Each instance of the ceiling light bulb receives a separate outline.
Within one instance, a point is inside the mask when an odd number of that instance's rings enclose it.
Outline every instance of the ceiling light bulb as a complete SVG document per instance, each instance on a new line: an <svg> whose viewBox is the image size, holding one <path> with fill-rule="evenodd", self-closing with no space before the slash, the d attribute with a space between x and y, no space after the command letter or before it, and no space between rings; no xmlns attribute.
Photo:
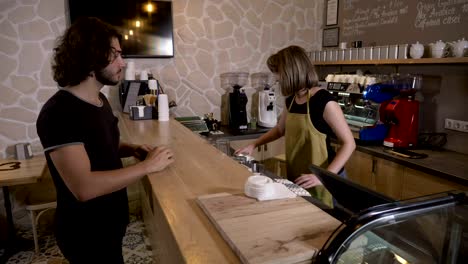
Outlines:
<svg viewBox="0 0 468 264"><path fill-rule="evenodd" d="M146 6L146 11L150 13L154 11L154 8L152 4L150 3L149 2Z"/></svg>

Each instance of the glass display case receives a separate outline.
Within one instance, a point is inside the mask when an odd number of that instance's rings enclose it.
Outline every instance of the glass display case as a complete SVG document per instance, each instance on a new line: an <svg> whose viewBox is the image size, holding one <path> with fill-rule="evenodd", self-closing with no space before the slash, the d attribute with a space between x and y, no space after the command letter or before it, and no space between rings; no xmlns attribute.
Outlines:
<svg viewBox="0 0 468 264"><path fill-rule="evenodd" d="M468 200L467 193L454 191L402 201L386 202L379 197L380 204L362 210L354 214L347 220L332 234L314 259L312 263L333 263L346 264L377 263L381 264L392 263L419 263L423 264L440 263L467 263L468 255ZM334 190L330 185L330 178L339 176L321 171L316 168L311 168L329 190Z"/></svg>

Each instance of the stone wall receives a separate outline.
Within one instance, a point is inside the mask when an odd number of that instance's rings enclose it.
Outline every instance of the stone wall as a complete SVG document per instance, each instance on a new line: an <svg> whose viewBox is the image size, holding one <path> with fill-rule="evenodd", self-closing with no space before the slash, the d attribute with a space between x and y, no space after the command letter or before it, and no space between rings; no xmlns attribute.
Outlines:
<svg viewBox="0 0 468 264"><path fill-rule="evenodd" d="M31 142L35 153L41 150L35 127L35 121L42 105L56 90L56 85L51 76L50 58L56 37L62 33L66 24L64 14L64 0L37 0L23 1L6 0L0 2L0 94L0 157L13 155L13 145L22 142Z"/></svg>
<svg viewBox="0 0 468 264"><path fill-rule="evenodd" d="M173 0L175 57L168 59L134 59L137 71L146 69L159 79L170 99L177 103L177 108L171 110L175 116L202 115L212 111L219 120L220 114L221 96L225 93L220 84L220 73L232 71L247 71L251 73L266 71L265 61L269 55L283 47L293 44L299 45L309 50L320 48L323 11L323 1L293 0ZM42 105L57 90L55 82L51 79L50 60L56 37L62 34L68 22L66 0L2 0L0 4L0 57L2 63L0 70L0 157L13 156L13 147L15 143L30 142L35 153L40 153L42 149L35 128L35 121ZM117 88L106 88L102 90L109 96L115 109L119 109ZM246 88L249 97L253 92L248 84Z"/></svg>
<svg viewBox="0 0 468 264"><path fill-rule="evenodd" d="M159 79L170 99L176 101L177 107L171 109L173 116L202 115L213 111L216 118L220 118L221 96L226 92L221 88L220 74L231 71L247 71L251 73L266 71L265 61L269 55L283 47L293 44L299 45L309 50L320 48L324 1L293 0L174 0L173 5L175 56L169 59L134 59L137 71L148 69ZM0 6L0 158L12 156L15 143L30 142L36 155L42 152L35 125L37 116L42 106L58 88L51 77L50 59L56 38L62 34L68 23L66 0L1 0ZM17 222L27 222L24 201L30 186L11 187L12 193L13 209ZM107 87L102 90L107 94L115 110L119 109L117 88ZM250 82L246 87L248 96L253 94ZM4 215L4 208L0 205L0 215ZM0 203L3 204L3 195L0 190Z"/></svg>

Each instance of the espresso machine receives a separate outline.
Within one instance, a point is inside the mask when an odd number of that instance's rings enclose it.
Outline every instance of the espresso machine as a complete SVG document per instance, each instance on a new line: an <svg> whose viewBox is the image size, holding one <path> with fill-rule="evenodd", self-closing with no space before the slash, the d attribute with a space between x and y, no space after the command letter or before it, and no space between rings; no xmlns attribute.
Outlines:
<svg viewBox="0 0 468 264"><path fill-rule="evenodd" d="M408 148L416 146L418 139L419 109L419 101L415 100L415 93L420 87L422 81L420 76L395 76L390 81L383 83L376 83L366 88L366 98L380 103L380 121L384 123L388 126L388 132L383 142L383 146L394 148Z"/></svg>
<svg viewBox="0 0 468 264"><path fill-rule="evenodd" d="M344 79L337 75L332 76L327 76L327 90L334 95L343 112L345 119L353 134L354 138L362 144L369 145L381 145L387 133L387 126L379 121L379 112L380 104L366 99L364 96L364 92L365 82L359 83L354 82L348 78Z"/></svg>
<svg viewBox="0 0 468 264"><path fill-rule="evenodd" d="M221 79L225 82L226 86L225 89L230 91L228 94L227 106L228 105L227 109L228 115L223 115L223 118L228 118L229 122L228 124L231 129L236 130L244 130L248 128L247 114L247 110L246 108L248 100L247 96L242 88L242 87L246 85L249 74L248 72L230 72L221 74ZM224 119L224 124L226 123Z"/></svg>

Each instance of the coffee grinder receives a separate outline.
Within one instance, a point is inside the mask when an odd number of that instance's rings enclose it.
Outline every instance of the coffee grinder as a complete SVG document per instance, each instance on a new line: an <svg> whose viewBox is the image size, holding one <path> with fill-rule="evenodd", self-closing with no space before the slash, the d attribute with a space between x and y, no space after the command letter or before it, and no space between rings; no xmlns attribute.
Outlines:
<svg viewBox="0 0 468 264"><path fill-rule="evenodd" d="M394 76L391 81L385 83L375 84L367 87L367 95L377 95L367 97L373 97L374 101L380 101L381 104L379 110L381 122L387 124L389 129L383 143L384 146L394 148L408 148L416 146L418 138L419 108L419 102L415 98L416 91L421 88L422 79L421 76L410 76Z"/></svg>
<svg viewBox="0 0 468 264"><path fill-rule="evenodd" d="M273 128L277 123L277 113L276 96L273 85L270 83L274 83L275 79L273 74L265 72L259 72L251 75L252 82L252 86L256 88L257 92L252 95L252 116L257 118L258 125L262 127Z"/></svg>
<svg viewBox="0 0 468 264"><path fill-rule="evenodd" d="M229 94L228 106L229 120L229 128L236 130L244 130L248 128L247 113L246 107L248 100L246 95L243 89L240 89L247 84L249 73L247 72L231 72L222 74L221 78L224 78L229 86L232 87L232 91Z"/></svg>
<svg viewBox="0 0 468 264"><path fill-rule="evenodd" d="M410 74L403 76L398 75L393 77L392 83L397 87L399 93L399 97L392 100L386 104L381 105L381 118L384 118L386 122L390 124L389 131L384 141L384 146L395 148L404 148L415 147L418 141L419 119L419 102L415 98L416 91L421 89L422 85L422 75L408 75Z"/></svg>
<svg viewBox="0 0 468 264"><path fill-rule="evenodd" d="M407 98L394 99L389 102L382 103L380 108L381 118L385 123L389 124L389 130L387 135L383 142L384 146L395 148L407 148L416 146L418 138L419 107L419 102L412 97L405 97Z"/></svg>
<svg viewBox="0 0 468 264"><path fill-rule="evenodd" d="M270 128L276 126L277 122L276 96L274 90L270 85L266 84L264 90L259 92L259 104L258 115L259 113L258 121L258 125L261 126Z"/></svg>

